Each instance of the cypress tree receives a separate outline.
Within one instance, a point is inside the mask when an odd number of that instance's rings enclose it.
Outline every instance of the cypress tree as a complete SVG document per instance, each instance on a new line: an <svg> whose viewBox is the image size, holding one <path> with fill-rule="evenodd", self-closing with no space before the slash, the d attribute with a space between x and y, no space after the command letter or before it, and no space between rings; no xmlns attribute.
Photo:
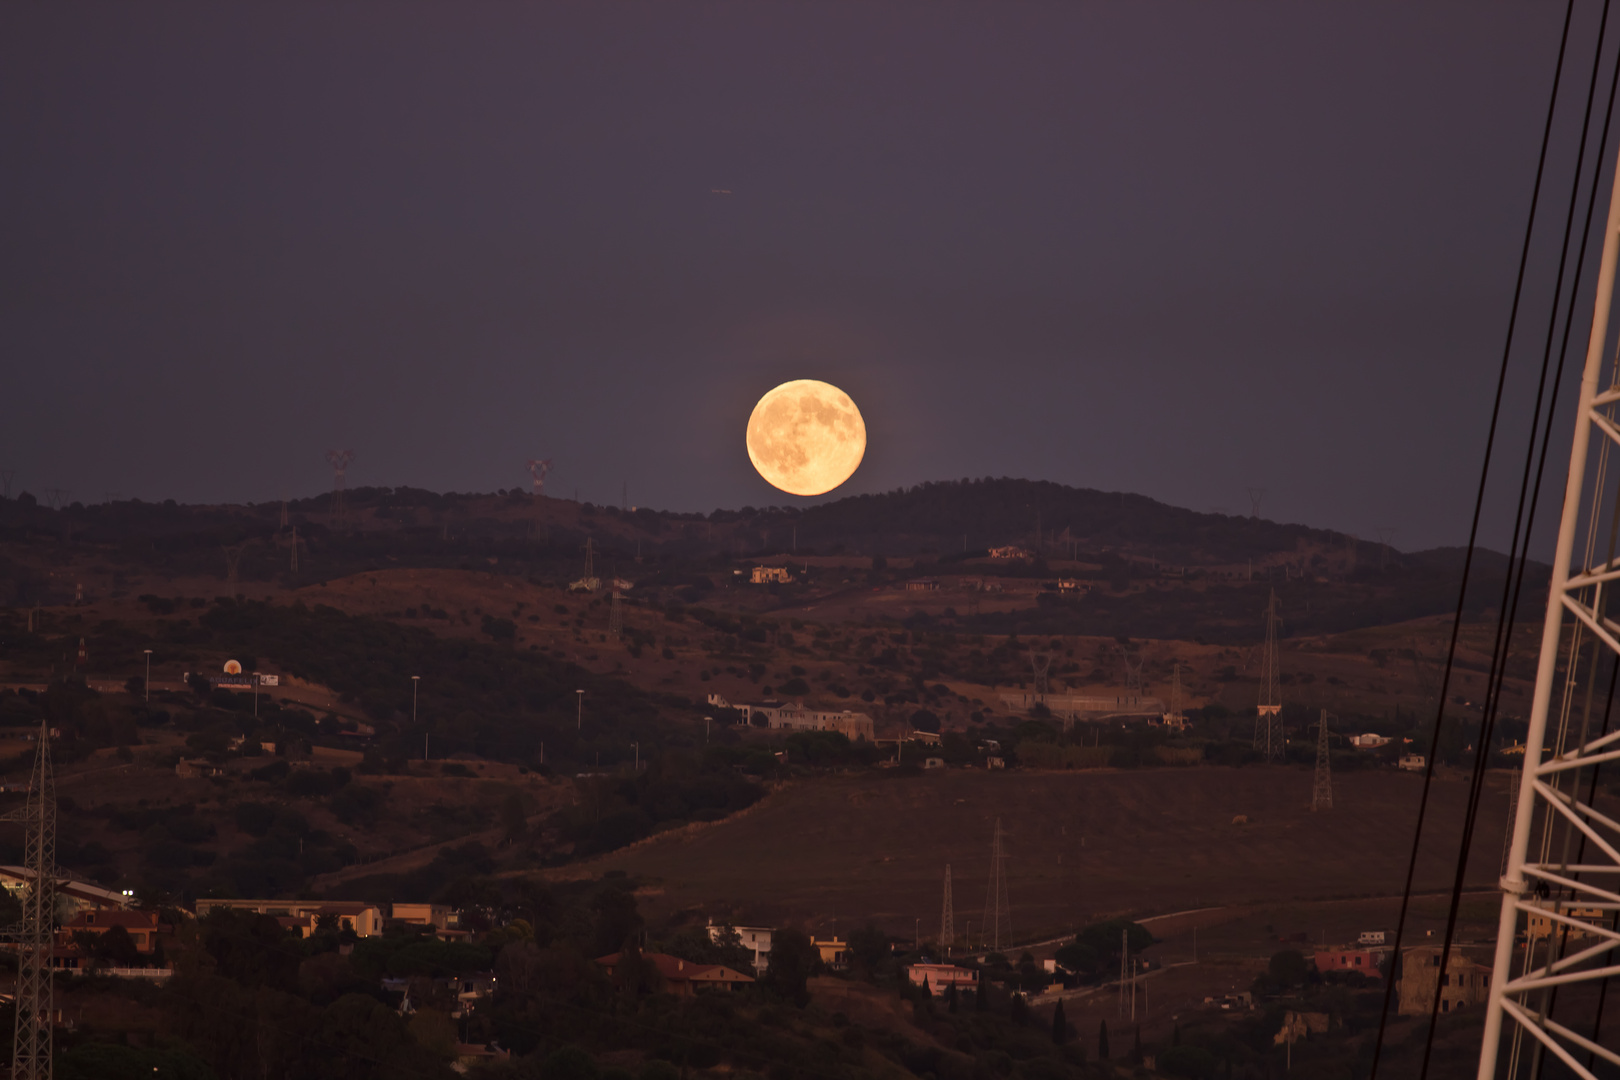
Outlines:
<svg viewBox="0 0 1620 1080"><path fill-rule="evenodd" d="M988 1008L988 993L986 981L981 972L976 984L975 1005L975 1011L980 1012L985 1012Z"/></svg>
<svg viewBox="0 0 1620 1080"><path fill-rule="evenodd" d="M954 981L949 985L945 996L948 1012L953 1014L957 1012L958 1008L958 990Z"/></svg>
<svg viewBox="0 0 1620 1080"><path fill-rule="evenodd" d="M1110 1055L1108 1032L1106 1020L1102 1020L1100 1024L1098 1038L1098 1054L1099 1060L1105 1060L1109 1059Z"/></svg>
<svg viewBox="0 0 1620 1080"><path fill-rule="evenodd" d="M1053 1016L1053 1042L1058 1045L1062 1045L1066 1040L1066 1033L1067 1027L1063 1004L1060 998L1056 1005Z"/></svg>

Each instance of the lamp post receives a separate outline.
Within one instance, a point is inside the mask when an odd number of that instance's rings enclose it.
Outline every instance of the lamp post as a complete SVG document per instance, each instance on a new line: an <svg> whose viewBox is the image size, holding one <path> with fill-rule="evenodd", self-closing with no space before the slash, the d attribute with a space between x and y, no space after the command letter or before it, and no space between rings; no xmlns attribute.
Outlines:
<svg viewBox="0 0 1620 1080"><path fill-rule="evenodd" d="M149 648L144 650L146 662L146 670L144 690L144 702L149 704L150 696L150 672L152 649Z"/></svg>
<svg viewBox="0 0 1620 1080"><path fill-rule="evenodd" d="M413 685L413 700L412 723L414 727L417 720L417 705L419 684L420 676L414 675L411 678Z"/></svg>
<svg viewBox="0 0 1620 1080"><path fill-rule="evenodd" d="M576 690L577 700L577 707L576 726L577 730L582 730L582 706L583 696L585 692L583 689Z"/></svg>

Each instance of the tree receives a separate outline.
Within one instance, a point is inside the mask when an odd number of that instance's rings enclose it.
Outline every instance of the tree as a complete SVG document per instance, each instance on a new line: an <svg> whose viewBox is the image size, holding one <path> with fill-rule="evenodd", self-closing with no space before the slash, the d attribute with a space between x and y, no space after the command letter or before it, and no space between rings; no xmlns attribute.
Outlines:
<svg viewBox="0 0 1620 1080"><path fill-rule="evenodd" d="M866 927L852 932L848 939L848 951L850 956L860 968L869 973L891 954L888 937L869 922Z"/></svg>
<svg viewBox="0 0 1620 1080"><path fill-rule="evenodd" d="M1301 984L1306 980L1308 972L1308 963L1298 950L1283 950L1274 954L1269 960L1268 971L1272 978L1284 986L1293 986Z"/></svg>
<svg viewBox="0 0 1620 1080"><path fill-rule="evenodd" d="M982 975L976 980L975 1001L975 1011L983 1013L988 1010L988 990L987 981Z"/></svg>
<svg viewBox="0 0 1620 1080"><path fill-rule="evenodd" d="M1058 1045L1064 1044L1067 1040L1067 1023L1061 998L1056 1004L1053 1015L1053 1027L1052 1032L1053 1042Z"/></svg>
<svg viewBox="0 0 1620 1080"><path fill-rule="evenodd" d="M945 996L948 1013L955 1014L958 1010L958 991L954 980L948 987Z"/></svg>
<svg viewBox="0 0 1620 1080"><path fill-rule="evenodd" d="M503 803L500 814L503 831L503 839L507 842L513 842L522 838L527 830L527 819L521 795L513 791Z"/></svg>
<svg viewBox="0 0 1620 1080"><path fill-rule="evenodd" d="M1101 1020L1098 1035L1098 1056L1099 1060L1107 1060L1110 1056L1109 1038L1106 1020Z"/></svg>
<svg viewBox="0 0 1620 1080"><path fill-rule="evenodd" d="M783 997L802 1005L808 1002L807 981L819 961L819 952L803 932L790 928L776 930L773 935L768 964L764 979L765 984Z"/></svg>

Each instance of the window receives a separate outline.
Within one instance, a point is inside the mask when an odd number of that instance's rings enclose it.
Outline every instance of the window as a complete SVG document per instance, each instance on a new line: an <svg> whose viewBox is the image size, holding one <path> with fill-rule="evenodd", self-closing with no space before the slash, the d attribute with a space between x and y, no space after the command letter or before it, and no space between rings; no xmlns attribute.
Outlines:
<svg viewBox="0 0 1620 1080"><path fill-rule="evenodd" d="M1432 967L1438 967L1440 964L1440 958L1438 954L1431 956L1430 965Z"/></svg>
<svg viewBox="0 0 1620 1080"><path fill-rule="evenodd" d="M1440 978L1440 986L1450 986L1452 976L1448 973L1446 974L1442 974Z"/></svg>
<svg viewBox="0 0 1620 1080"><path fill-rule="evenodd" d="M1446 1000L1442 999L1442 1012L1449 1012L1450 1002Z"/></svg>

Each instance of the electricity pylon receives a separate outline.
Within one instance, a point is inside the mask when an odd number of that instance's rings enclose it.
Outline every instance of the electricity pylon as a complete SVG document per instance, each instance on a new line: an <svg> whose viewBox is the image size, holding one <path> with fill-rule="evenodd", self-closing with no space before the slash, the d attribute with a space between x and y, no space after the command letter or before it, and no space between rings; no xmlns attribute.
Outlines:
<svg viewBox="0 0 1620 1080"><path fill-rule="evenodd" d="M996 820L992 848L990 874L987 889L984 917L984 926L988 934L991 948L997 951L1001 948L1004 928L1010 932L1010 912L1007 900L1006 884L1003 865L1002 826L999 816Z"/></svg>
<svg viewBox="0 0 1620 1080"><path fill-rule="evenodd" d="M611 591L609 621L608 632L615 636L621 636L623 631L623 612L621 604L621 594L616 584Z"/></svg>
<svg viewBox="0 0 1620 1080"><path fill-rule="evenodd" d="M1585 364L1579 393L1559 533L1551 570L1540 652L1506 868L1499 882L1503 893L1478 1069L1479 1080L1491 1080L1501 1065L1510 1076L1527 1054L1534 1068L1549 1051L1571 1075L1596 1080L1590 1063L1598 1058L1620 1065L1613 1034L1590 1033L1608 1045L1553 1019L1554 990L1560 1005L1620 972L1613 955L1620 942L1612 915L1620 906L1620 822L1594 808L1598 764L1620 757L1620 731L1609 731L1601 690L1620 652L1620 634L1609 595L1620 576L1614 521L1620 493L1620 472L1611 459L1620 437L1615 405L1620 402L1620 372L1611 367L1603 380L1620 237L1620 172L1615 173ZM1532 937L1522 950L1515 943L1521 917L1531 915L1550 921L1552 933ZM1602 912L1598 919L1576 919L1571 909ZM1505 1026L1509 1033L1509 1053L1501 1054ZM1584 533L1584 551L1576 554L1577 533Z"/></svg>
<svg viewBox="0 0 1620 1080"><path fill-rule="evenodd" d="M18 963L14 1049L11 1077L15 1080L49 1080L53 1075L53 992L51 962L54 929L55 891L54 835L56 810L48 722L42 722L37 736L38 742L27 800L22 808L5 814L2 820L23 822L25 829L25 863L31 879L24 897L22 922L15 932L18 947Z"/></svg>
<svg viewBox="0 0 1620 1080"><path fill-rule="evenodd" d="M1271 762L1283 756L1278 654L1276 631L1276 599L1274 589L1270 594L1266 615L1266 634L1262 666L1254 741L1254 749L1260 752L1264 761Z"/></svg>
<svg viewBox="0 0 1620 1080"><path fill-rule="evenodd" d="M940 944L947 954L954 943L954 914L953 905L951 868L948 863L945 869L942 914L941 921Z"/></svg>
<svg viewBox="0 0 1620 1080"><path fill-rule="evenodd" d="M1313 787L1312 804L1312 811L1331 810L1333 803L1331 770L1328 740L1328 711L1321 710L1316 768Z"/></svg>

